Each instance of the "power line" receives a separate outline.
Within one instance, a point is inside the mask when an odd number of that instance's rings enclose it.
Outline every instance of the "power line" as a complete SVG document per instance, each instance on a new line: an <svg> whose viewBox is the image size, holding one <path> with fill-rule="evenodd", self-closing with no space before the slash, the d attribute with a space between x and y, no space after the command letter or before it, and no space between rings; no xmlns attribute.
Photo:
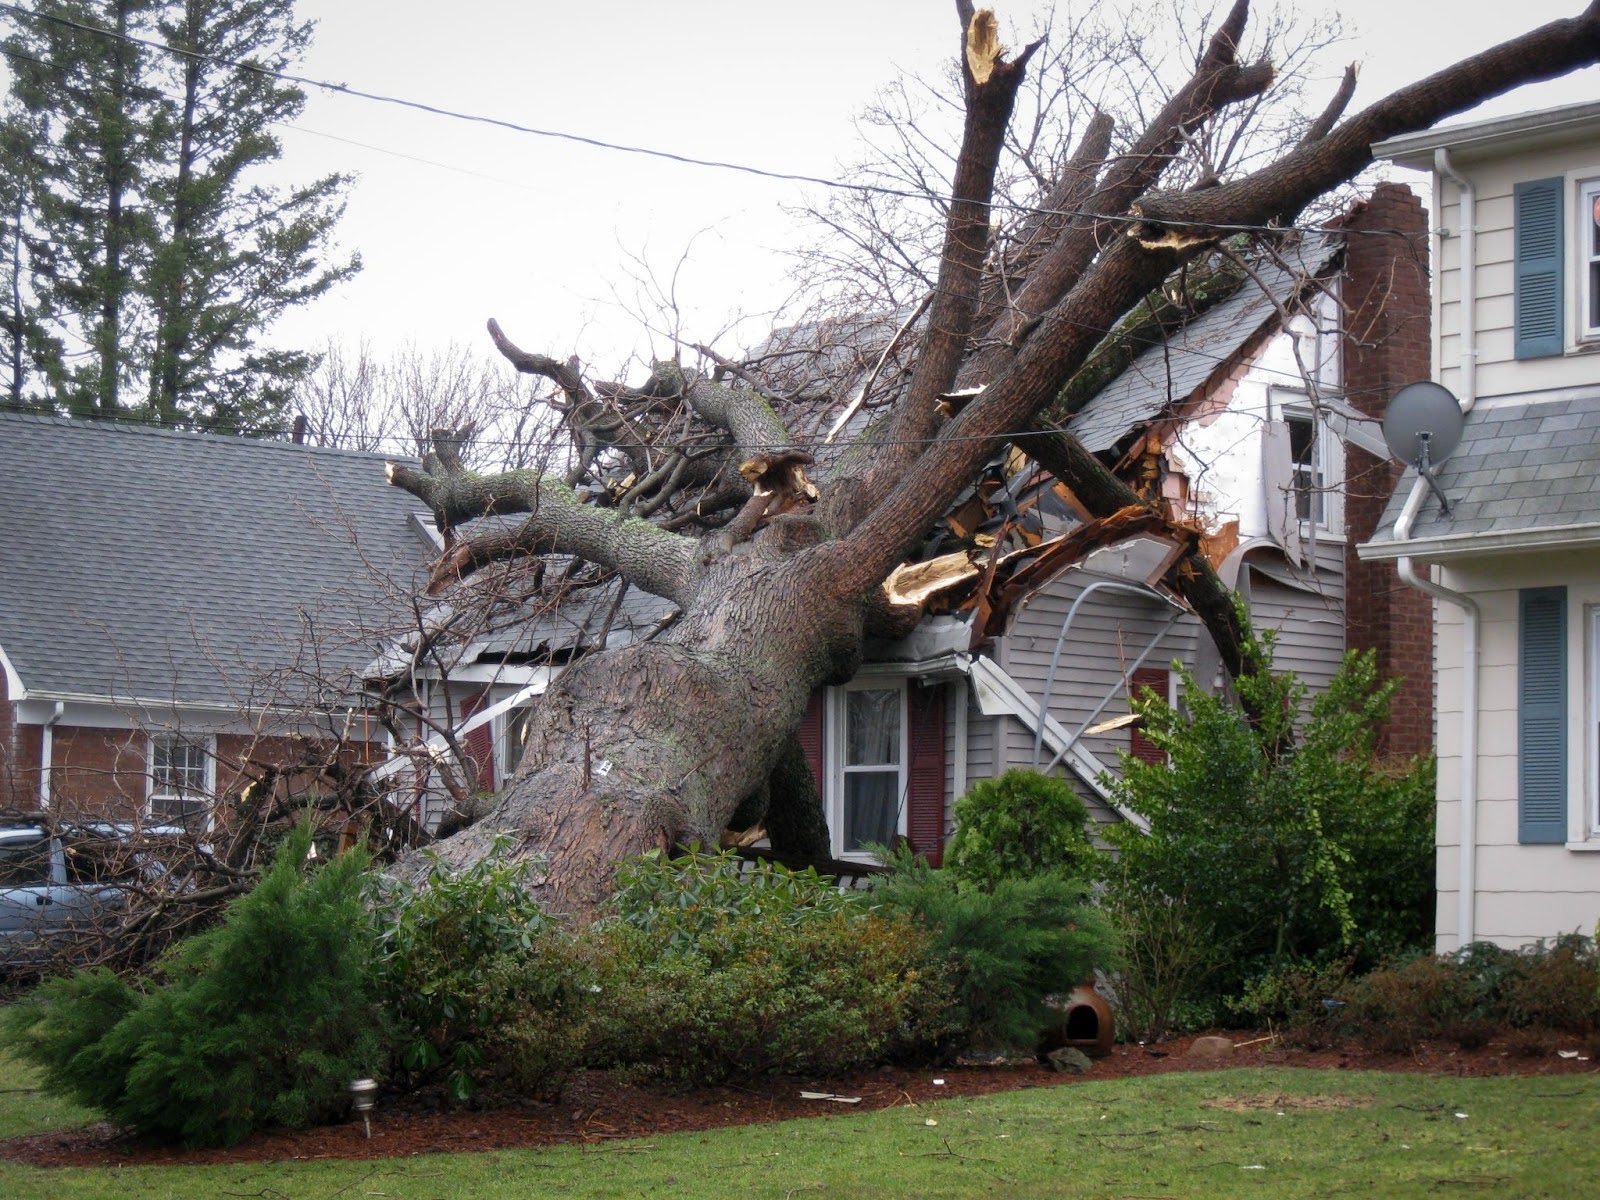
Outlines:
<svg viewBox="0 0 1600 1200"><path fill-rule="evenodd" d="M504 118L465 112L421 101L371 91L268 68L256 63L214 56L50 14L35 12L11 3L0 3L0 10L193 61L205 62L339 95L391 105L444 118L489 126L520 134L568 142L606 151L638 155L695 167L736 172L775 181L810 184L832 190L880 195L893 198L926 201L937 199L924 191L842 181L803 173L776 170L725 160L704 158L666 150L609 141L567 131L535 127ZM1146 221L1128 214L1109 214L1083 210L1035 206L991 199L987 206L1021 215L1057 216L1135 225ZM1316 227L1185 221L1185 226L1223 233L1247 233L1324 232ZM1399 231L1357 230L1364 234L1390 235Z"/></svg>

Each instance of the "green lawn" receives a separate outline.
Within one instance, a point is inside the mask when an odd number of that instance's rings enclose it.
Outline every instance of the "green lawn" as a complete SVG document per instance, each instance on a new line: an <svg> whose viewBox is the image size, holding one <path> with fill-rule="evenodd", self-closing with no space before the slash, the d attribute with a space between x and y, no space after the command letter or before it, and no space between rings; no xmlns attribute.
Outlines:
<svg viewBox="0 0 1600 1200"><path fill-rule="evenodd" d="M1600 1080L1593 1076L1481 1079L1313 1071L1243 1069L1080 1084L937 1104L607 1145L364 1162L278 1163L186 1168L41 1170L0 1162L0 1195L10 1199L257 1197L273 1200L427 1200L431 1198L630 1197L965 1197L1227 1198L1467 1196L1571 1198L1600 1179ZM68 1125L88 1116L29 1091L30 1073L0 1059L0 1137Z"/></svg>

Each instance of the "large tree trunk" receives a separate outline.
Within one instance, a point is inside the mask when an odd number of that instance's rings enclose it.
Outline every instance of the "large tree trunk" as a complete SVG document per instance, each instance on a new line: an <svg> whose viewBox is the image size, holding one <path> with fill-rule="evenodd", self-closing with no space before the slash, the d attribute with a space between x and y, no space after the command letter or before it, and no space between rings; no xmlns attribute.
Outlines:
<svg viewBox="0 0 1600 1200"><path fill-rule="evenodd" d="M553 911L586 913L606 894L612 865L620 858L693 840L714 846L739 800L764 785L799 723L810 692L820 684L846 681L857 667L866 607L813 570L814 555L767 556L761 540L739 546L704 573L701 601L692 602L674 628L657 640L590 654L560 676L541 701L521 766L489 815L434 848L450 863L465 864L483 856L499 838L508 838L517 855L543 859L541 891Z"/></svg>
<svg viewBox="0 0 1600 1200"><path fill-rule="evenodd" d="M588 504L564 481L524 471L487 479L463 473L447 438L423 472L392 466L391 478L429 503L450 540L441 580L509 556L555 551L578 554L681 606L684 617L658 640L588 654L553 685L541 704L523 765L488 817L437 845L446 862L468 863L505 835L519 853L544 860L541 887L553 908L585 914L606 894L617 858L693 838L714 842L741 800L768 784L817 685L847 679L858 665L866 631L907 617L884 597L883 582L1001 446L1017 441L1064 478L1098 517L1141 501L1102 464L1058 429L1025 435L1131 307L1231 229L1291 224L1306 203L1367 165L1371 140L1427 125L1520 81L1546 77L1600 58L1600 4L1409 87L1339 125L1343 96L1290 154L1242 180L1176 195L1152 193L1175 146L1220 107L1259 94L1271 73L1234 60L1247 6L1239 0L1213 38L1194 75L1126 154L1110 163L1079 215L1046 227L1054 243L1028 249L1038 269L1001 313L982 283L985 216L1004 124L1031 48L1009 63L993 38L992 19L963 2L968 120L940 278L914 375L897 404L824 482L819 502L784 423L757 393L663 367L644 390L587 386L573 364L521 352L494 331L498 345L520 369L552 379L587 464L602 447L634 464L628 489L611 509ZM1245 658L1233 599L1196 550L1171 579L1207 624L1233 669ZM726 459L664 452L638 418L654 406L692 412L731 442ZM661 512L665 487L703 487L693 512L740 511L725 528L698 539L637 519ZM457 539L457 526L484 513L529 513L520 531ZM934 406L959 381L983 390L948 421Z"/></svg>

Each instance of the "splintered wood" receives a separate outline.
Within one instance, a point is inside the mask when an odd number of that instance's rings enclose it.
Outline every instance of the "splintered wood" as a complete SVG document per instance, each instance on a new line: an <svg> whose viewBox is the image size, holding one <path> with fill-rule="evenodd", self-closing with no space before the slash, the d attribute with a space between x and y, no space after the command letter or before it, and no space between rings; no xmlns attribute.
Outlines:
<svg viewBox="0 0 1600 1200"><path fill-rule="evenodd" d="M943 592L951 591L978 577L981 570L972 562L970 552L960 551L923 562L903 564L895 569L884 586L892 603L909 604L925 605L929 600Z"/></svg>
<svg viewBox="0 0 1600 1200"><path fill-rule="evenodd" d="M967 31L966 56L968 67L974 81L980 85L987 83L1004 52L1004 46L999 42L997 17L992 9L980 9L974 13Z"/></svg>

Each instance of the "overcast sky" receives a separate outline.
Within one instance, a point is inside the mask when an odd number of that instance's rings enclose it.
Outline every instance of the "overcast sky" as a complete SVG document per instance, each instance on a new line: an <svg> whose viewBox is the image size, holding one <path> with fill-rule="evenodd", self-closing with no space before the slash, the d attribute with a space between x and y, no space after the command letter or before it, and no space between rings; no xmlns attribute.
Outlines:
<svg viewBox="0 0 1600 1200"><path fill-rule="evenodd" d="M590 148L313 90L304 116L284 133L286 166L294 178L337 169L357 174L340 239L363 255L364 273L281 328L296 340L369 340L381 350L410 340L426 346L454 341L486 346L482 325L492 315L524 346L563 355L575 351L603 366L648 349L622 306L634 299L633 265L640 256L665 277L688 254L676 288L696 338L712 337L730 310L768 310L784 297L785 263L771 252L797 236L782 208L802 200L800 186ZM958 44L952 0L812 0L791 4L738 0L301 0L300 12L320 23L304 74L368 90L537 127L794 173L834 177L853 150L851 117L900 67L931 75ZM1550 19L1579 12L1583 0L1440 4L1421 0L1347 0L1341 5L1348 41L1323 59L1318 79L1330 91L1346 61L1363 63L1357 106L1456 59ZM1600 96L1600 78L1592 71L1497 100L1488 112L1513 112ZM1008 46L1023 41L1046 0L1019 0L997 6ZM1145 11L1158 28L1170 5L1126 0L1119 7Z"/></svg>

